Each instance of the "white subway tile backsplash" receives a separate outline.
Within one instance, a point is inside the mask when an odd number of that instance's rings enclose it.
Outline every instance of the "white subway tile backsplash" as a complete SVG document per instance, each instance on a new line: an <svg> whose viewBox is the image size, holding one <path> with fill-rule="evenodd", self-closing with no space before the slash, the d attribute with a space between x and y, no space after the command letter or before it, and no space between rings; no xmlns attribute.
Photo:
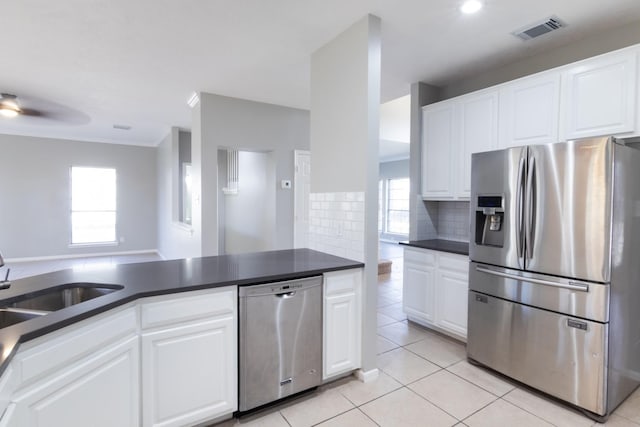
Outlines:
<svg viewBox="0 0 640 427"><path fill-rule="evenodd" d="M437 202L437 220L433 222L437 223L437 234L438 238L442 239L462 241L469 241L469 202L450 201Z"/></svg>
<svg viewBox="0 0 640 427"><path fill-rule="evenodd" d="M342 192L338 193L310 193L310 207L309 248L360 261L364 261L364 192Z"/></svg>

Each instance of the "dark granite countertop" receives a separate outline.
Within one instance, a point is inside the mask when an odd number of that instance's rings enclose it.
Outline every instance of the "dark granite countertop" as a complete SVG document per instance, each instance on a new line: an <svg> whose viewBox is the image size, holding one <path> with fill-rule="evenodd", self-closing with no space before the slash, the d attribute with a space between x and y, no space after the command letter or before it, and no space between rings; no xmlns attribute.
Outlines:
<svg viewBox="0 0 640 427"><path fill-rule="evenodd" d="M103 296L50 313L46 315L0 329L0 374L4 370L20 344L108 310L143 297L175 293L233 285L249 285L314 276L331 271L362 267L362 263L307 249L286 250L197 258L118 265L95 270L80 270L68 269L12 281L10 289L0 290L0 307L6 306L12 302L21 299L27 294L36 294L44 289L66 285L83 283L119 285L123 288Z"/></svg>
<svg viewBox="0 0 640 427"><path fill-rule="evenodd" d="M401 242L399 244L409 246L420 248L440 251L463 255L469 255L469 244L465 242L454 241L438 239L432 239L430 240L424 240Z"/></svg>

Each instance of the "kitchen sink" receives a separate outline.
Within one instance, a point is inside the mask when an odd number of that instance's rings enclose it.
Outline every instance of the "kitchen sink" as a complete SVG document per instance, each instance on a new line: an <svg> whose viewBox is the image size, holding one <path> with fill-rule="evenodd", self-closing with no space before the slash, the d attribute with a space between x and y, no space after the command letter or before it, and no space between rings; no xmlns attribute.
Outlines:
<svg viewBox="0 0 640 427"><path fill-rule="evenodd" d="M122 286L111 285L81 284L75 284L66 286L49 289L33 294L8 304L8 307L14 308L43 311L49 312L55 311L106 295L123 288Z"/></svg>
<svg viewBox="0 0 640 427"><path fill-rule="evenodd" d="M39 317L48 313L46 311L24 310L8 308L2 308L0 311L0 329L38 317Z"/></svg>

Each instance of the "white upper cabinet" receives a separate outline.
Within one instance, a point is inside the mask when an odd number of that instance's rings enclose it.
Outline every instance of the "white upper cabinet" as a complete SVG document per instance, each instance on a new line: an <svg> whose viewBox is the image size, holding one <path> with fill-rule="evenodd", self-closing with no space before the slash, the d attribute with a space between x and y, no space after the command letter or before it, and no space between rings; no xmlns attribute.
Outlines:
<svg viewBox="0 0 640 427"><path fill-rule="evenodd" d="M560 71L553 71L522 79L509 84L503 85L500 89L500 115L499 148L505 148L533 144L554 143L558 141L558 127L560 84Z"/></svg>
<svg viewBox="0 0 640 427"><path fill-rule="evenodd" d="M424 199L440 199L445 200L454 198L454 174L452 174L453 162L453 155L456 143L454 123L455 118L454 103L446 101L424 107L422 115L422 194Z"/></svg>
<svg viewBox="0 0 640 427"><path fill-rule="evenodd" d="M457 126L459 133L458 149L461 156L456 159L462 166L461 171L458 167L458 173L456 177L457 187L456 198L466 199L470 198L471 174L471 154L478 152L490 151L497 149L498 133L498 90L477 92L457 99L457 115L458 119Z"/></svg>
<svg viewBox="0 0 640 427"><path fill-rule="evenodd" d="M604 55L577 63L565 69L563 73L563 80L561 116L561 140L568 140L596 136L626 133L630 133L636 130L637 67L637 53L632 50L618 53Z"/></svg>
<svg viewBox="0 0 640 427"><path fill-rule="evenodd" d="M423 107L422 118L422 195L425 200L447 200L468 199L470 194L471 160L472 153L497 149L498 113L498 91L490 90L463 96Z"/></svg>
<svg viewBox="0 0 640 427"><path fill-rule="evenodd" d="M422 112L422 197L426 200L468 200L470 192L471 157L473 153L524 145L552 143L589 137L612 135L622 137L640 136L640 71L639 67L640 45L630 47L557 68L423 107Z"/></svg>

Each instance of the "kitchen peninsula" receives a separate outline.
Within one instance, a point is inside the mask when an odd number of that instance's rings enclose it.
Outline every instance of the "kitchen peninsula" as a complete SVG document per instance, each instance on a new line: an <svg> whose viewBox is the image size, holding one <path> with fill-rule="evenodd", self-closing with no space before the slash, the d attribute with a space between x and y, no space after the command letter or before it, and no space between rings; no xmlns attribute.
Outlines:
<svg viewBox="0 0 640 427"><path fill-rule="evenodd" d="M194 425L228 418L237 408L237 287L316 276L325 276L325 287L335 277L360 277L364 264L307 249L295 249L266 252L119 265L94 271L69 269L18 280L0 294L0 307L17 307L19 303L56 289L99 286L110 290L106 294L0 329L0 368L2 372L0 379L0 426L31 426L78 425L165 426ZM341 371L358 368L359 360ZM336 344L327 343L325 334L324 350Z"/></svg>

